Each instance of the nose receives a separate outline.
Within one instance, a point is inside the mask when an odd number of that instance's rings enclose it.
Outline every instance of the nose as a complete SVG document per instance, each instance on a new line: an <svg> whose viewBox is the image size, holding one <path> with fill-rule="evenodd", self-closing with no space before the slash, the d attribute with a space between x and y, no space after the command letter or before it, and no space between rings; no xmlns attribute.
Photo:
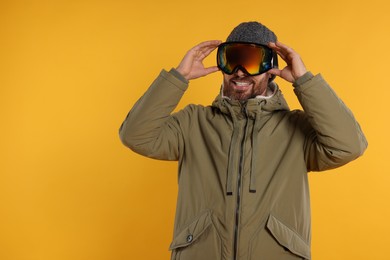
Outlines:
<svg viewBox="0 0 390 260"><path fill-rule="evenodd" d="M242 69L238 69L235 73L237 76L242 77L246 76L246 74Z"/></svg>

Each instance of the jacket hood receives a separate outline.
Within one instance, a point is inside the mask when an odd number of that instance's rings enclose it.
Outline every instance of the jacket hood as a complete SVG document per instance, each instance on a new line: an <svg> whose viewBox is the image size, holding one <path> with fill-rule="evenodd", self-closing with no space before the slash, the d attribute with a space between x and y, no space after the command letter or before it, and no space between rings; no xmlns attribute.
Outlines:
<svg viewBox="0 0 390 260"><path fill-rule="evenodd" d="M268 114L274 111L283 110L290 110L286 101L281 91L278 86L274 81L268 84L267 96L258 96L254 98L249 99L245 102L248 118L254 119L258 113ZM223 113L239 118L245 115L242 114L243 103L237 100L231 100L230 98L223 96L223 87L222 85L219 95L215 99L212 106L217 108Z"/></svg>

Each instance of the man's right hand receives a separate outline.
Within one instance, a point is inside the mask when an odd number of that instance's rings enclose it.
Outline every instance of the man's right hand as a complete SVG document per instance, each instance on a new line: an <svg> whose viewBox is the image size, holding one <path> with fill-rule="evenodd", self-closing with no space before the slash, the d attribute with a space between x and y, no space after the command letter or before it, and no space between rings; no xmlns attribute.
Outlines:
<svg viewBox="0 0 390 260"><path fill-rule="evenodd" d="M203 42L197 45L188 51L179 65L176 69L179 73L189 81L190 80L205 76L211 73L213 73L219 70L217 66L213 66L211 67L205 68L203 64L203 60L215 49L222 43L218 40L209 41Z"/></svg>

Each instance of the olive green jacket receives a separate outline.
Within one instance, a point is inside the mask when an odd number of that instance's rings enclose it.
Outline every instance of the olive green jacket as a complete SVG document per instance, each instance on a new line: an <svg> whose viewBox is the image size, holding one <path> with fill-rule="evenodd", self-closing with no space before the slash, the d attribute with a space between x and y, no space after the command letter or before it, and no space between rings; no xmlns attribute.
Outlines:
<svg viewBox="0 0 390 260"><path fill-rule="evenodd" d="M123 143L137 153L153 158L165 160L179 160L179 188L173 240L170 246L173 260L259 260L310 259L311 224L308 179L307 172L331 169L345 164L362 155L367 146L366 139L351 112L337 96L320 75L313 76L309 71L294 83L294 90L304 110L290 111L277 85L272 82L268 87L275 92L270 98L252 98L244 105L218 95L211 106L189 105L177 113L172 113L188 86L174 70L168 72L163 70L147 91L134 106L121 126L120 137Z"/></svg>

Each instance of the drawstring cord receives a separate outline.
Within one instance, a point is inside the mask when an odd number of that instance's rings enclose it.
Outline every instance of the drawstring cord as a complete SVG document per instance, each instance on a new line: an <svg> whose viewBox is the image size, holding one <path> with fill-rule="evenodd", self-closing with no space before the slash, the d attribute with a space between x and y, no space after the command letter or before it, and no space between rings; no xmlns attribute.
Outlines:
<svg viewBox="0 0 390 260"><path fill-rule="evenodd" d="M233 134L229 149L229 154L228 169L226 185L226 191L227 195L231 195L233 194L232 190L233 183L232 185L233 168L234 170L233 164L234 166L234 151L233 153L234 148L234 144L236 144L238 140L239 130L238 120L234 112L232 107L228 104L227 105L225 100L224 99L225 105L228 109L231 115L233 123Z"/></svg>
<svg viewBox="0 0 390 260"><path fill-rule="evenodd" d="M258 153L259 155L258 149L259 145L258 144L258 135L262 124L260 124L261 120L261 115L262 107L266 102L266 100L261 100L259 103L258 113L257 111L256 115L255 120L252 132L252 153L251 164L250 181L249 192L254 193L256 192L256 164Z"/></svg>

